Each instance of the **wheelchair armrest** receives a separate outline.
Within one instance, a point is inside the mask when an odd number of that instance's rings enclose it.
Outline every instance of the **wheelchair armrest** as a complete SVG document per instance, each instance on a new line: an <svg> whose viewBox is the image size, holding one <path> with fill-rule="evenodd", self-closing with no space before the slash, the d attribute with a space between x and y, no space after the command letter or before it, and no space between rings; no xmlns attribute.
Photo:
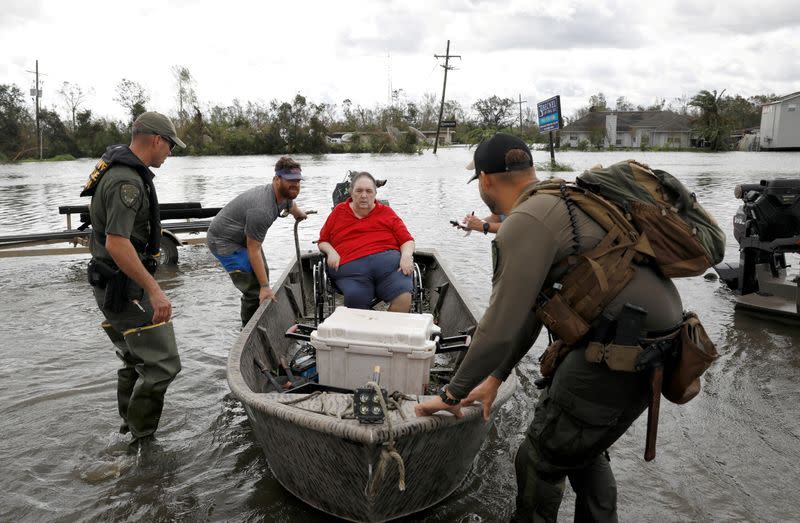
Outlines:
<svg viewBox="0 0 800 523"><path fill-rule="evenodd" d="M465 351L468 349L471 343L471 335L459 335L437 339L436 342L436 354Z"/></svg>
<svg viewBox="0 0 800 523"><path fill-rule="evenodd" d="M302 341L310 341L310 335L312 331L316 330L316 328L312 326L303 324L295 324L288 329L285 333L285 337Z"/></svg>

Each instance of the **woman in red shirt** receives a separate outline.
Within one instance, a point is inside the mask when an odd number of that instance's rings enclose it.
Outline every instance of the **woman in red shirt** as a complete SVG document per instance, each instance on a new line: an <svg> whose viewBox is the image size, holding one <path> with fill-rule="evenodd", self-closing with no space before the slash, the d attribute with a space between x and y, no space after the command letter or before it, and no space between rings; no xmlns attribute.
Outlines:
<svg viewBox="0 0 800 523"><path fill-rule="evenodd" d="M355 173L351 182L351 197L334 208L320 232L318 247L327 257L330 277L343 294L345 307L367 309L376 296L389 304L389 311L406 312L410 311L412 283L414 241L403 222L391 208L376 201L376 183L372 175L366 172Z"/></svg>

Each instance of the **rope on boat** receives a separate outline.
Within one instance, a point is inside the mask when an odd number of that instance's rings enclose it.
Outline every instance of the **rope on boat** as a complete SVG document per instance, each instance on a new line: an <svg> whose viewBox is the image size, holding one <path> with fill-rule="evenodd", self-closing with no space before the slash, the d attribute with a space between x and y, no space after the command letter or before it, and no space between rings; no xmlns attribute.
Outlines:
<svg viewBox="0 0 800 523"><path fill-rule="evenodd" d="M397 463L399 478L398 487L401 492L405 490L405 468L403 458L396 449L393 431L393 425L389 413L389 409L384 399L380 386L376 382L370 381L366 385L375 391L388 425L388 431L389 441L384 444L385 448L381 449L381 453L379 461L375 471L365 490L365 494L372 500L377 494L378 486L384 475L389 462L393 460ZM403 412L399 408L398 411Z"/></svg>
<svg viewBox="0 0 800 523"><path fill-rule="evenodd" d="M277 402L282 405L293 406L298 409L317 414L322 414L340 419L352 419L355 417L352 412L353 402L352 398L349 398L347 404L341 409L337 411L330 410L326 405L327 392L323 391L316 391L307 395L291 400ZM319 396L320 402L320 409L316 410L299 406L299 404ZM348 417L348 410L350 414Z"/></svg>
<svg viewBox="0 0 800 523"><path fill-rule="evenodd" d="M323 392L319 391L315 391L305 396L301 397L288 401L282 402L278 402L284 405L294 405L320 395Z"/></svg>

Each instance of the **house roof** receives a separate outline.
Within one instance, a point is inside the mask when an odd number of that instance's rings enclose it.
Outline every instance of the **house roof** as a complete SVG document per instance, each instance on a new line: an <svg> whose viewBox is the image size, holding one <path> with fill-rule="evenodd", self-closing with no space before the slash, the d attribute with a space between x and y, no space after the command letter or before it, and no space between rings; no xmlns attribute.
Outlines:
<svg viewBox="0 0 800 523"><path fill-rule="evenodd" d="M788 100L800 97L800 91L799 91L784 96L770 102L761 105L763 106L781 103Z"/></svg>
<svg viewBox="0 0 800 523"><path fill-rule="evenodd" d="M563 128L562 131L589 132L596 128L605 129L606 115L617 115L617 132L624 132L639 128L645 128L660 131L689 131L691 118L687 115L683 115L670 111L601 111L599 112L591 112Z"/></svg>

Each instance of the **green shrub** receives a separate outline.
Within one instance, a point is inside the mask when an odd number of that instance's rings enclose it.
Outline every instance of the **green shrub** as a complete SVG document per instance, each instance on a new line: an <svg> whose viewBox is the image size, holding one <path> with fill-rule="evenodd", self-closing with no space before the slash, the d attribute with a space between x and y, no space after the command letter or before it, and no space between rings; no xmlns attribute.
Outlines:
<svg viewBox="0 0 800 523"><path fill-rule="evenodd" d="M560 163L557 161L552 162L548 161L546 162L535 162L535 169L538 171L561 172L570 172L575 171L571 164Z"/></svg>
<svg viewBox="0 0 800 523"><path fill-rule="evenodd" d="M47 160L48 161L74 161L76 158L70 154L60 154L52 157Z"/></svg>

